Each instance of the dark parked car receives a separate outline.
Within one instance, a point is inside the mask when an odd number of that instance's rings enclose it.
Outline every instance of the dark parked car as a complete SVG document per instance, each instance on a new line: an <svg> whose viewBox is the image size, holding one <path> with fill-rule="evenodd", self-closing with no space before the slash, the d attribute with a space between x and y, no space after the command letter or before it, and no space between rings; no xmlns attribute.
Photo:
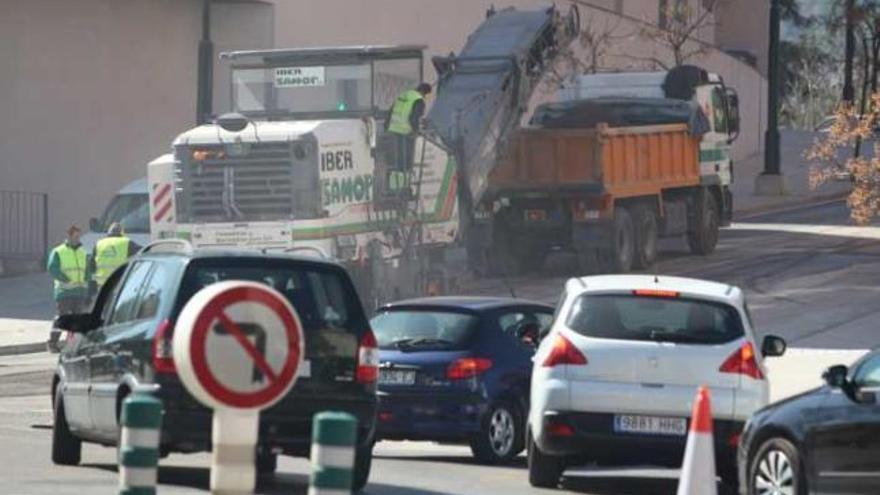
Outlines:
<svg viewBox="0 0 880 495"><path fill-rule="evenodd" d="M755 413L747 424L740 443L739 456L740 486L744 494L875 494L880 493L880 390L880 350L874 350L855 363L851 369L841 365L831 367L823 375L826 385L771 405Z"/></svg>
<svg viewBox="0 0 880 495"><path fill-rule="evenodd" d="M91 314L60 316L56 325L73 333L62 349L52 385L54 416L52 458L55 463L70 465L79 463L82 440L112 446L118 439L120 403L136 387L149 388L163 401L165 413L161 435L162 453L207 451L211 443L211 411L199 404L184 388L176 375L171 350L171 339L175 321L186 302L203 287L224 280L247 280L267 284L285 295L298 312L305 330L305 364L297 383L285 398L261 414L257 456L257 471L264 475L276 471L277 454L308 456L313 414L326 410L348 411L358 418L360 426L356 455L355 488L359 489L366 483L371 465L377 406L376 387L377 373L376 341L348 274L337 264L312 258L250 252L193 251L186 242L160 241L149 246L112 275L101 289Z"/></svg>
<svg viewBox="0 0 880 495"><path fill-rule="evenodd" d="M476 297L434 297L397 302L380 308L371 323L379 345L380 372L379 376L380 404L378 435L381 439L399 440L403 439L469 443L476 458L484 462L496 463L510 460L523 450L533 352L540 334L552 321L554 307L524 300Z"/></svg>

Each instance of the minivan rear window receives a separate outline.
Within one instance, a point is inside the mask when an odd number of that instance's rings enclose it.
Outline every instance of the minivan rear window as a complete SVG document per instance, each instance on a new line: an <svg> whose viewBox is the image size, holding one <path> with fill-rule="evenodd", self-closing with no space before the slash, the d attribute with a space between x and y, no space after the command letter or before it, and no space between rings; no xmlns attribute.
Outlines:
<svg viewBox="0 0 880 495"><path fill-rule="evenodd" d="M477 317L471 314L445 311L423 310L392 310L378 313L371 321L371 326L376 336L380 349L398 349L407 352L437 350L463 350L467 348L473 336Z"/></svg>
<svg viewBox="0 0 880 495"><path fill-rule="evenodd" d="M687 298L622 295L582 295L573 304L565 325L583 335L590 337L613 339L670 342L707 345L727 343L744 335L742 323L737 310L733 307L725 304Z"/></svg>
<svg viewBox="0 0 880 495"><path fill-rule="evenodd" d="M296 310L306 331L326 329L348 330L355 333L360 331L358 320L361 314L357 306L359 299L351 286L338 271L286 264L236 262L225 260L222 266L217 266L213 263L197 262L190 265L182 286L182 296L178 304L182 307L193 295L206 286L217 282L229 280L244 280L266 284L282 293Z"/></svg>

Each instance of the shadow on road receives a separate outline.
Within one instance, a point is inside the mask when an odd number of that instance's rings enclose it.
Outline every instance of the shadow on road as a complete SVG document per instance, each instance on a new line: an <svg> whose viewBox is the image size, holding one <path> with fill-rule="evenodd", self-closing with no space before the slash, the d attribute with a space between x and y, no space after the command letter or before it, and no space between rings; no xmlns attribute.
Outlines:
<svg viewBox="0 0 880 495"><path fill-rule="evenodd" d="M477 467L488 468L496 467L499 468L526 468L527 464L527 460L524 456L520 456L508 463L495 465L486 464L482 464L475 460L473 456L465 455L460 456L450 455L421 455L417 456L411 455L393 455L375 454L374 459L415 462L444 463L465 465Z"/></svg>
<svg viewBox="0 0 880 495"><path fill-rule="evenodd" d="M634 494L645 495L674 495L677 490L678 480L674 479L642 477L580 476L565 476L561 487L572 492L594 495L630 495ZM717 489L719 495L736 495L734 491L719 483Z"/></svg>
<svg viewBox="0 0 880 495"><path fill-rule="evenodd" d="M210 468L193 467L167 466L169 467L160 467L158 475L158 492L163 485L197 489L206 491L210 489ZM278 473L272 478L266 478L258 479L255 495L305 495L308 491L309 476L304 474L284 473ZM456 495L456 494L372 482L360 493L364 495ZM99 463L83 464L82 467L97 469L110 472L117 472L117 466L113 464Z"/></svg>

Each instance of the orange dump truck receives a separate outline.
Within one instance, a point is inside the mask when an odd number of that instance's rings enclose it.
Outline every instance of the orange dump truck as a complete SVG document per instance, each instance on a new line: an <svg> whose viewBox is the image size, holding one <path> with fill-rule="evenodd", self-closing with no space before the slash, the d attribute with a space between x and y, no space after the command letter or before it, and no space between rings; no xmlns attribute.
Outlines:
<svg viewBox="0 0 880 495"><path fill-rule="evenodd" d="M550 251L561 249L575 251L583 273L619 272L648 267L656 261L658 237L686 235L692 253L705 254L714 251L720 226L729 221L732 207L728 178L720 177L718 159L730 159L717 154L717 142L729 143L728 135L720 136L715 127L695 136L684 123L612 127L601 123L590 128L522 128L512 139L507 152L488 177L487 193L482 204L480 221L490 226L487 260L493 271L509 275L539 266Z"/></svg>

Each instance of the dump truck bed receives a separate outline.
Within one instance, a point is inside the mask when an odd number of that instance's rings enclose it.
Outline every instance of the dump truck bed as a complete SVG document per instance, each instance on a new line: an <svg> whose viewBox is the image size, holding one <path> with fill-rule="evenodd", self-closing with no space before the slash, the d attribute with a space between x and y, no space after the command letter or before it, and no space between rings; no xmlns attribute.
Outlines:
<svg viewBox="0 0 880 495"><path fill-rule="evenodd" d="M699 138L691 135L686 124L610 128L605 125L584 129L553 129L525 128L517 131L506 154L489 176L489 195L534 192L596 191L620 198L661 194L664 189L694 186L700 184Z"/></svg>

